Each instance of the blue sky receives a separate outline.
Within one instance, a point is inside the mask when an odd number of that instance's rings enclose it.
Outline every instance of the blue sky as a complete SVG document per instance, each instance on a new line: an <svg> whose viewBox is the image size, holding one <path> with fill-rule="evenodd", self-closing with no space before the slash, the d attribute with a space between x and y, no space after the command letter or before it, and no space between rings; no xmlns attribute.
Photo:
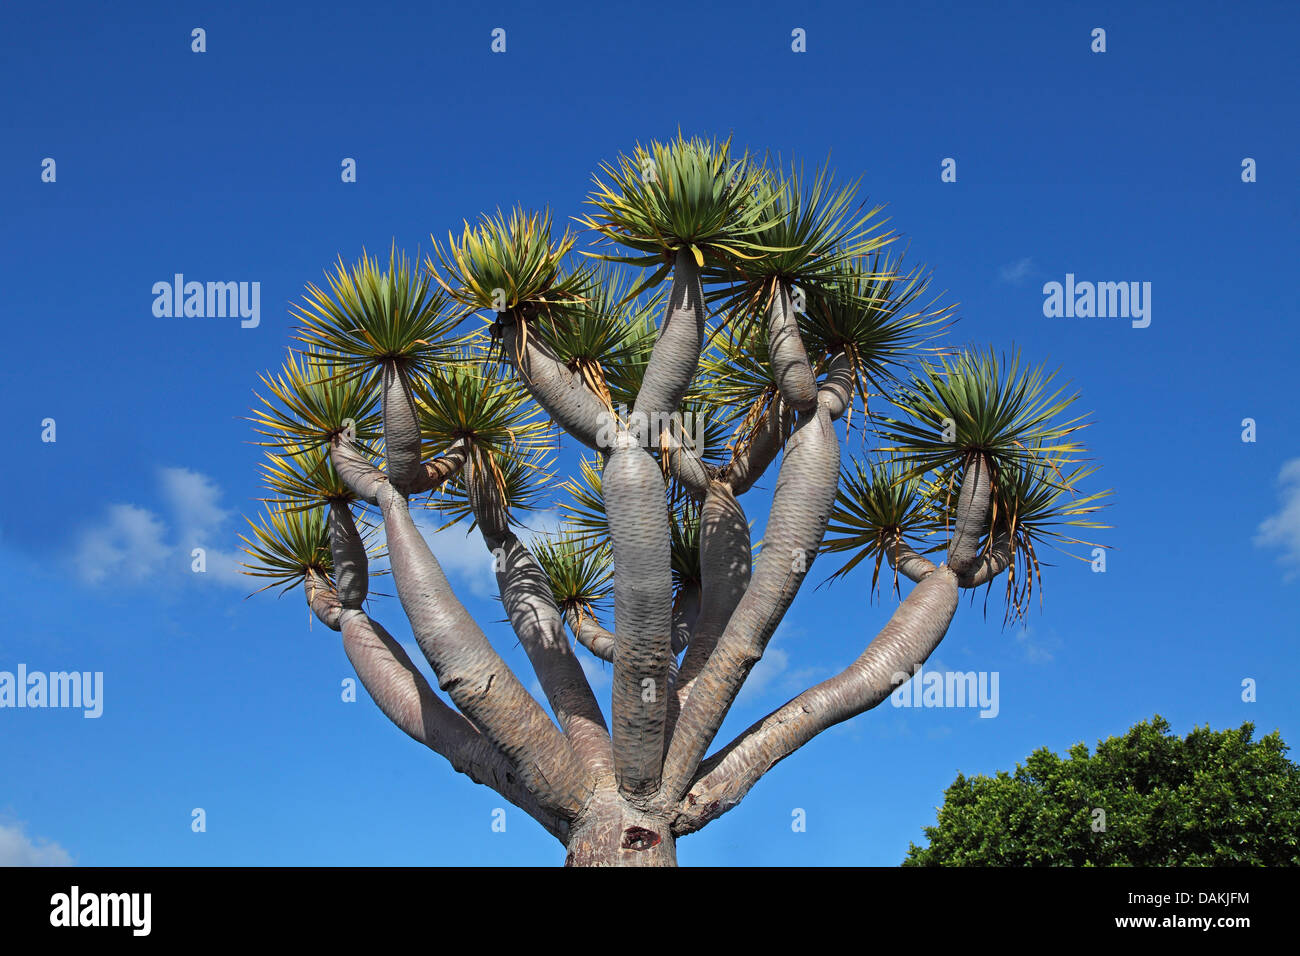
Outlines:
<svg viewBox="0 0 1300 956"><path fill-rule="evenodd" d="M248 415L259 373L280 366L293 324L287 306L336 259L398 243L412 252L482 212L519 203L577 216L596 166L637 142L676 133L716 135L859 175L962 318L949 341L989 343L1062 368L1096 422L1085 435L1114 496L1106 573L1060 556L1026 628L1002 628L996 600L964 604L930 667L999 672L1001 710L880 708L827 732L767 775L742 805L678 847L683 864L898 864L956 775L1010 769L1035 748L1095 742L1161 712L1178 732L1252 722L1300 744L1295 610L1300 592L1300 426L1295 409L1295 270L1300 222L1294 5L944 4L917 3L693 4L686 20L672 7L342 4L65 4L8 6L0 17L0 131L7 438L0 558L7 621L0 633L0 669L103 671L105 712L0 709L0 860L88 864L559 864L563 849L513 807L504 834L490 828L499 799L402 735L370 703L339 700L349 669L336 634L312 622L300 594L258 596L228 569L260 492ZM889 616L893 597L868 599L864 576L800 595L719 740L852 661ZM153 316L151 287L179 272L192 279L261 282L261 323ZM1151 321L1044 317L1042 285L1070 273L1081 280L1151 282ZM435 544L471 611L497 622L477 543L443 533ZM395 600L370 609L398 637L410 637ZM512 664L528 666L503 626L489 631ZM193 541L209 548L209 573L189 573ZM339 181L343 157L357 159L357 183ZM506 53L489 52L492 28L506 29ZM207 53L191 53L192 28L206 29ZM956 159L957 182L940 182L940 162ZM806 30L807 53L790 51L792 29ZM1093 28L1106 29L1106 53L1091 52ZM609 669L593 666L598 690L607 700ZM207 832L191 832L193 808L206 811ZM43 419L56 420L57 442L41 442ZM1241 181L1245 157L1256 160L1257 182ZM56 181L41 182L44 158L56 160ZM1256 420L1257 441L1242 442L1244 418ZM1257 680L1257 701L1242 701L1244 679Z"/></svg>

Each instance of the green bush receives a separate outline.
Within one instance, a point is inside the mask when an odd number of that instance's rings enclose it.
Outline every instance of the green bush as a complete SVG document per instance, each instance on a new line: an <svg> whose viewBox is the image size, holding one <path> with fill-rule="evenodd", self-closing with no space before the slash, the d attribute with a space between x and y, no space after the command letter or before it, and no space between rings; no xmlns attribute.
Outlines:
<svg viewBox="0 0 1300 956"><path fill-rule="evenodd" d="M1247 722L1238 730L1214 731L1197 727L1184 740L1171 733L1169 723L1158 715L1121 735L1099 742L1095 755L1079 742L1065 759L1042 747L1012 773L1000 772L994 777L960 775L946 791L937 826L924 828L929 847L911 846L903 865L1000 866L1300 866L1300 766L1285 758L1288 748L1277 732L1253 742L1254 724Z"/></svg>

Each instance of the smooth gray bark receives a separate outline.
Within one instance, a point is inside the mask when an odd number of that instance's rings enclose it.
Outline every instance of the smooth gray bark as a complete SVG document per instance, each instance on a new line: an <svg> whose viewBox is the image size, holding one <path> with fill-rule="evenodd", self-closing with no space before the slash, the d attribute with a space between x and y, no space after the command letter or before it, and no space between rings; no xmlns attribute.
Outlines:
<svg viewBox="0 0 1300 956"><path fill-rule="evenodd" d="M959 577L959 584L962 588L973 589L989 582L1002 573L1010 565L1012 556L1010 539L1006 533L998 534L988 549L977 558L973 566L963 575Z"/></svg>
<svg viewBox="0 0 1300 956"><path fill-rule="evenodd" d="M457 439L443 454L423 463L409 489L411 495L419 494L437 489L442 483L455 476L465 464L467 459L467 446L464 439Z"/></svg>
<svg viewBox="0 0 1300 956"><path fill-rule="evenodd" d="M891 565L896 571L914 582L918 582L936 568L933 562L924 556L918 553L906 542L896 535L892 542L886 542L885 546L886 554Z"/></svg>
<svg viewBox="0 0 1300 956"><path fill-rule="evenodd" d="M796 411L803 412L811 410L817 404L817 383L803 343L792 301L791 289L787 282L778 281L767 307L768 352L773 378L785 402Z"/></svg>
<svg viewBox="0 0 1300 956"><path fill-rule="evenodd" d="M956 609L958 593L956 576L946 566L929 574L910 593L875 639L849 668L806 691L743 732L737 739L703 764L680 805L672 826L677 836L693 832L736 805L763 774L822 731L878 705L928 659L946 633Z"/></svg>
<svg viewBox="0 0 1300 956"><path fill-rule="evenodd" d="M417 642L439 680L439 687L450 695L456 706L502 750L543 806L569 818L583 805L587 794L582 768L567 740L497 654L477 624L455 596L435 557L411 520L406 499L391 488L379 498L384 517L394 583Z"/></svg>
<svg viewBox="0 0 1300 956"><path fill-rule="evenodd" d="M673 631L671 649L674 658L689 646L697 623L700 608L701 590L699 584L685 583L681 587L673 606Z"/></svg>
<svg viewBox="0 0 1300 956"><path fill-rule="evenodd" d="M495 556L496 574L503 606L513 629L528 656L541 687L561 727L590 778L588 785L594 787L611 784L614 780L610 735L596 699L565 634L563 619L552 595L547 576L527 547L510 531L501 539L485 539Z"/></svg>
<svg viewBox="0 0 1300 956"><path fill-rule="evenodd" d="M666 429L661 435L661 445L667 458L668 472L696 501L704 498L709 482L709 470L697 453L699 450L686 447L681 440Z"/></svg>
<svg viewBox="0 0 1300 956"><path fill-rule="evenodd" d="M671 542L664 482L656 461L625 432L606 462L602 476L602 488L613 553L615 620L614 673L611 716L615 766L621 792L632 797L654 792L660 780L672 631Z"/></svg>
<svg viewBox="0 0 1300 956"><path fill-rule="evenodd" d="M420 432L415 400L404 370L391 360L382 365L382 414L384 430L385 456L389 481L402 491L409 491L410 485L415 482L420 472L422 438Z"/></svg>
<svg viewBox="0 0 1300 956"><path fill-rule="evenodd" d="M827 527L838 484L839 443L825 407L803 418L788 441L764 537L764 546L755 563L753 575L720 640L701 671L683 707L665 760L663 798L671 803L680 800L748 674L761 657L767 643L788 608L812 564Z"/></svg>
<svg viewBox="0 0 1300 956"><path fill-rule="evenodd" d="M743 509L727 486L715 481L710 487L701 511L700 541L701 589L700 608L692 640L680 667L670 711L670 723L674 726L695 681L709 658L750 582L752 554L749 526Z"/></svg>
<svg viewBox="0 0 1300 956"><path fill-rule="evenodd" d="M826 376L818 388L817 401L826 407L832 421L838 420L850 406L852 400L854 380L852 362L847 353L840 350L830 362Z"/></svg>
<svg viewBox="0 0 1300 956"><path fill-rule="evenodd" d="M388 476L381 471L360 452L352 441L340 435L334 438L330 447L331 462L344 483L360 500L377 506L380 488L388 482Z"/></svg>
<svg viewBox="0 0 1300 956"><path fill-rule="evenodd" d="M541 340L536 331L524 333L518 321L504 325L502 332L502 345L518 376L532 396L560 428L589 448L604 451L609 449L615 433L612 414L595 394L583 383L581 376L571 371Z"/></svg>
<svg viewBox="0 0 1300 956"><path fill-rule="evenodd" d="M327 627L336 631L342 629L339 620L342 609L337 593L320 571L308 570L304 577L304 590L307 602L316 617Z"/></svg>
<svg viewBox="0 0 1300 956"><path fill-rule="evenodd" d="M658 427L678 409L696 372L703 347L707 318L699 269L689 248L679 248L675 255L671 288L664 318L634 406L634 413L645 416L650 425L648 441L652 446L658 443Z"/></svg>
<svg viewBox="0 0 1300 956"><path fill-rule="evenodd" d="M341 616L344 649L363 686L384 714L409 736L446 758L456 770L491 788L538 820L551 832L564 840L568 827L561 816L543 808L505 756L467 720L438 698L397 641L383 627L359 610L348 609Z"/></svg>
<svg viewBox="0 0 1300 956"><path fill-rule="evenodd" d="M576 639L594 655L604 661L612 663L613 659L615 640L614 634L601 626L589 615L581 615L576 608L567 608L565 612L565 618Z"/></svg>
<svg viewBox="0 0 1300 956"><path fill-rule="evenodd" d="M976 564L981 537L987 531L992 489L988 461L984 455L976 453L972 455L962 475L953 535L949 548L947 564L959 576L969 573Z"/></svg>
<svg viewBox="0 0 1300 956"><path fill-rule="evenodd" d="M368 562L363 543L350 510L346 505L335 502L330 505L328 516L328 532L331 546L337 595L341 608L359 610L368 593Z"/></svg>
<svg viewBox="0 0 1300 956"><path fill-rule="evenodd" d="M319 571L308 571L303 582L309 605L323 623L333 630L342 632L344 649L361 682L383 713L407 734L448 760L454 769L491 788L528 813L561 841L568 839L568 823L564 818L543 808L522 783L519 776L504 755L467 720L437 697L405 652L386 630L358 609L342 609L338 595Z"/></svg>

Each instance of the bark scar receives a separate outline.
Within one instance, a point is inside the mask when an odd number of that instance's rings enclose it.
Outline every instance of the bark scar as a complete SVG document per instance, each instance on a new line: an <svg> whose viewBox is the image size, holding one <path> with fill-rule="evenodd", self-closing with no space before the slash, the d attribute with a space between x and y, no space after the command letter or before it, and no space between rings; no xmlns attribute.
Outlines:
<svg viewBox="0 0 1300 956"><path fill-rule="evenodd" d="M631 826L624 830L621 848L638 851L642 851L652 848L660 843L662 838L658 832L639 826Z"/></svg>

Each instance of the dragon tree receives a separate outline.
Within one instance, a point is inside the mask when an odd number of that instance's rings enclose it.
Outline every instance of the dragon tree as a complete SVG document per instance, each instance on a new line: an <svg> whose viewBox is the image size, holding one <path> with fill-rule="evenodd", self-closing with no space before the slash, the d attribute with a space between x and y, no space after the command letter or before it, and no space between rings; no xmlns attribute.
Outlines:
<svg viewBox="0 0 1300 956"><path fill-rule="evenodd" d="M1009 619L1024 615L1042 574L1037 553L1045 543L1070 551L1109 493L1078 490L1093 470L1076 435L1087 423L1053 373L983 346L947 347L954 308L929 295L929 270L905 262L879 208L859 199L859 185L710 140L681 138L634 149L597 169L586 213L561 232L547 212L499 211L433 242L424 260L399 253L338 264L293 307L300 325L282 370L265 373L253 418L265 458L266 509L246 537L246 571L286 590L302 585L312 613L335 632L369 697L401 730L533 817L565 846L567 865L675 865L677 841L737 806L765 773L828 728L877 706L936 650L966 591L998 589ZM722 723L821 553L843 560L832 579L865 565L899 602L857 659L715 748ZM419 515L478 531L509 625L532 666L544 703L511 669L458 597L417 522ZM380 619L393 609L367 597L372 567L390 577L415 642L437 680L436 690ZM612 664L612 693L603 710L582 668L584 654ZM563 527L545 534L529 527L529 513L560 507ZM767 510L759 541L751 528L753 504Z"/></svg>

